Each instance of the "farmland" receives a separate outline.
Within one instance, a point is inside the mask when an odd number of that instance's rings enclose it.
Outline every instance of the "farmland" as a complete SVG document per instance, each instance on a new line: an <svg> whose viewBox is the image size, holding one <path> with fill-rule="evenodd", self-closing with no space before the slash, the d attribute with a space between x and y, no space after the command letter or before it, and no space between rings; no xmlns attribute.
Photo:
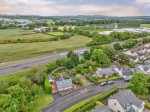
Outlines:
<svg viewBox="0 0 150 112"><path fill-rule="evenodd" d="M77 48L84 47L85 47L88 42L92 39L84 36L77 35L75 36L74 36L68 39L57 41L42 42L34 43L23 43L7 44L0 44L0 62L5 62L15 60L22 59L39 55L41 55L53 52L54 51L60 51L64 50Z"/></svg>

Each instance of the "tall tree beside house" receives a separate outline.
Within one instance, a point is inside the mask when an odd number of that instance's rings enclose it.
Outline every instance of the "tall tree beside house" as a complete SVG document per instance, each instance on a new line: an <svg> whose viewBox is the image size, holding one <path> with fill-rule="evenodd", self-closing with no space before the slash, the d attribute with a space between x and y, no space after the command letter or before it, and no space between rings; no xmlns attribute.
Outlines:
<svg viewBox="0 0 150 112"><path fill-rule="evenodd" d="M104 46L102 49L105 54L107 55L110 60L114 60L115 58L115 51L113 47L108 46Z"/></svg>
<svg viewBox="0 0 150 112"><path fill-rule="evenodd" d="M130 87L132 91L134 91L137 95L146 94L149 92L148 85L149 87L148 78L145 74L141 73L135 72L133 75L132 79L131 79L129 87Z"/></svg>
<svg viewBox="0 0 150 112"><path fill-rule="evenodd" d="M125 64L129 65L130 64L130 60L126 54L122 53L121 52L118 56L118 60L120 64Z"/></svg>
<svg viewBox="0 0 150 112"><path fill-rule="evenodd" d="M103 67L107 67L111 65L111 62L107 55L103 52L104 51L100 49L96 49L92 52L91 59L92 61L96 61L99 66Z"/></svg>
<svg viewBox="0 0 150 112"><path fill-rule="evenodd" d="M71 59L72 63L73 61L74 66L77 66L79 63L79 56L75 53L72 51L70 51L67 55L68 58Z"/></svg>

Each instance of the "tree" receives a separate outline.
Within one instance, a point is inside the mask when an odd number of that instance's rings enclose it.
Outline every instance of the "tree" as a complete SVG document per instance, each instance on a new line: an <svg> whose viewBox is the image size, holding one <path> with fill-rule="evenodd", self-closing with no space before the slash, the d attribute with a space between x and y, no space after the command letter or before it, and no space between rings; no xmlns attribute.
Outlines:
<svg viewBox="0 0 150 112"><path fill-rule="evenodd" d="M122 50L124 48L119 44L121 43L116 43L114 44L113 45L114 49L118 51L118 50Z"/></svg>
<svg viewBox="0 0 150 112"><path fill-rule="evenodd" d="M59 67L64 66L65 66L66 62L66 58L61 58L59 59L58 59L55 61L56 63Z"/></svg>
<svg viewBox="0 0 150 112"><path fill-rule="evenodd" d="M129 87L130 87L132 91L133 91L138 95L143 94L147 94L149 92L148 87L148 79L146 75L142 73L138 73L136 71L133 75L132 79L131 79Z"/></svg>
<svg viewBox="0 0 150 112"><path fill-rule="evenodd" d="M27 73L27 77L29 77L32 81L33 82L39 85L43 84L44 82L44 75L46 74L46 70L45 67L39 66L38 67L34 67L30 69Z"/></svg>
<svg viewBox="0 0 150 112"><path fill-rule="evenodd" d="M115 51L113 47L108 46L104 46L102 49L105 54L107 55L110 60L114 60L115 58Z"/></svg>
<svg viewBox="0 0 150 112"><path fill-rule="evenodd" d="M97 63L98 64L103 67L110 66L111 62L109 58L108 58L106 54L104 54L103 50L99 49L95 49L92 53L91 58L92 61L96 61Z"/></svg>
<svg viewBox="0 0 150 112"><path fill-rule="evenodd" d="M128 64L130 64L130 60L126 54L122 53L121 52L118 56L118 59L119 63L124 64L130 65Z"/></svg>
<svg viewBox="0 0 150 112"><path fill-rule="evenodd" d="M73 62L75 67L76 66L79 64L79 57L76 53L72 53L70 57L70 58Z"/></svg>
<svg viewBox="0 0 150 112"><path fill-rule="evenodd" d="M72 50L68 52L67 56L69 59L74 52Z"/></svg>
<svg viewBox="0 0 150 112"><path fill-rule="evenodd" d="M72 60L70 59L69 58L66 62L66 67L69 69L74 67L74 64Z"/></svg>
<svg viewBox="0 0 150 112"><path fill-rule="evenodd" d="M83 56L85 59L89 60L90 58L90 52L88 51L84 51Z"/></svg>
<svg viewBox="0 0 150 112"><path fill-rule="evenodd" d="M47 67L47 73L49 74L50 73L58 67L59 66L55 63L57 62L52 62L48 64Z"/></svg>

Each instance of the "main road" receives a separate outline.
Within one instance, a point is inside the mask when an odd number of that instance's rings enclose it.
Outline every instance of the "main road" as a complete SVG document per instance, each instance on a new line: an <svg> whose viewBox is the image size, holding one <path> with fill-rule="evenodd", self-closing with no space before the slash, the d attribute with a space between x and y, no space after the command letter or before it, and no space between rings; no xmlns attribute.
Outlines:
<svg viewBox="0 0 150 112"><path fill-rule="evenodd" d="M45 64L49 63L49 62L59 58L65 57L66 56L68 52L63 52L61 53L52 53L48 55L40 56L32 58L25 59L11 62L4 63L2 64L1 62L0 67L0 76L8 75L14 73L26 70L34 66ZM87 48L82 49L74 50L74 53L75 51L78 55L82 55L85 50L90 50Z"/></svg>
<svg viewBox="0 0 150 112"><path fill-rule="evenodd" d="M63 97L61 98L60 98L54 102L44 109L43 108L42 112L63 112L63 111L77 103L82 101L83 100L95 95L99 94L104 91L112 87L111 85L104 86L96 85L92 85L90 86L89 86L85 89L79 90ZM115 81L115 84L113 86L114 86L119 87L125 87L129 84L128 83L123 81L124 80L118 80L120 81Z"/></svg>

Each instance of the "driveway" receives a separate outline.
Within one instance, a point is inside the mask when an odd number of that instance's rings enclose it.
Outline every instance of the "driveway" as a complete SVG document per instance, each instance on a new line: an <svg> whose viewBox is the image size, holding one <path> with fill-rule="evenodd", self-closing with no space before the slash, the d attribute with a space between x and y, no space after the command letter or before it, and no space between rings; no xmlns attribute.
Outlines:
<svg viewBox="0 0 150 112"><path fill-rule="evenodd" d="M83 100L95 95L99 94L104 91L112 87L112 85L103 86L103 87L99 85L90 85L92 86L88 86L86 89L86 92L85 89L79 90L63 97L57 100L41 111L44 112L62 112L73 105L77 103L82 101ZM113 86L121 87L125 87L129 84L121 80L119 81L115 81L115 84Z"/></svg>

